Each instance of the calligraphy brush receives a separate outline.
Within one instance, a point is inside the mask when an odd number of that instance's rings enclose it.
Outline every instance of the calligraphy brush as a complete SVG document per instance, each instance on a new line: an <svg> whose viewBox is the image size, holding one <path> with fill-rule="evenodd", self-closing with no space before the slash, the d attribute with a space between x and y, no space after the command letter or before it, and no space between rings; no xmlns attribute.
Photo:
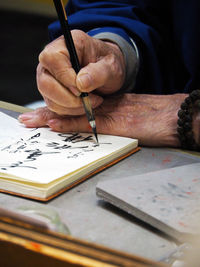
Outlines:
<svg viewBox="0 0 200 267"><path fill-rule="evenodd" d="M78 58L75 47L70 30L69 26L65 9L62 0L53 0L61 26L63 33L66 45L70 55L71 64L77 74L80 70L80 66ZM86 115L89 123L95 136L97 142L99 145L96 128L96 124L92 109L88 93L84 92L82 92L80 96L82 99Z"/></svg>

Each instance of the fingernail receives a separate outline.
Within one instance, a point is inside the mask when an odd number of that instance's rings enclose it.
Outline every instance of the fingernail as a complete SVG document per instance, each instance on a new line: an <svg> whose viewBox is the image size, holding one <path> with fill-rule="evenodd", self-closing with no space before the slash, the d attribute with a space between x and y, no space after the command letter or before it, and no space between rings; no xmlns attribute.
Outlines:
<svg viewBox="0 0 200 267"><path fill-rule="evenodd" d="M18 116L19 123L20 122L22 122L23 124L24 121L32 119L34 116L34 114L30 113L24 113L26 114L22 114Z"/></svg>
<svg viewBox="0 0 200 267"><path fill-rule="evenodd" d="M76 87L69 87L69 88L74 95L76 96L80 96L81 92L80 93Z"/></svg>
<svg viewBox="0 0 200 267"><path fill-rule="evenodd" d="M79 84L81 89L85 89L90 87L92 83L91 76L88 74L82 74L77 77L78 81Z"/></svg>

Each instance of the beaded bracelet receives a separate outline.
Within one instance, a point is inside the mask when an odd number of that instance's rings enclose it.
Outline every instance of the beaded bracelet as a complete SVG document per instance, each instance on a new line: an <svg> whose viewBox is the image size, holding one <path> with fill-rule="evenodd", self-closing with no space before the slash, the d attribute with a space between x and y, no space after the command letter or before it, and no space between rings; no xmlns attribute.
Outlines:
<svg viewBox="0 0 200 267"><path fill-rule="evenodd" d="M179 138L181 145L182 148L185 149L200 151L200 147L195 141L193 132L192 127L192 122L194 111L194 110L197 105L200 106L200 90L195 90L190 93L188 97L186 97L184 101L181 105L180 109L178 112L178 119L177 123L178 125L177 130Z"/></svg>

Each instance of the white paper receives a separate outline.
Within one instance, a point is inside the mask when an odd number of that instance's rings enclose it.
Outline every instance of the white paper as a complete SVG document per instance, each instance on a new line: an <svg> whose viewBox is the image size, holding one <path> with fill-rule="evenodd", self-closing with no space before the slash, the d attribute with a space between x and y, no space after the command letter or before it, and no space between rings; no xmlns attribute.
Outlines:
<svg viewBox="0 0 200 267"><path fill-rule="evenodd" d="M27 128L26 128L16 119L1 112L0 113L0 148L6 145L3 144L14 141L18 136L22 136L26 134L32 130L33 129Z"/></svg>
<svg viewBox="0 0 200 267"><path fill-rule="evenodd" d="M105 156L133 142L137 142L136 140L114 136L104 135L98 135L100 145L98 146L95 141L92 134L87 134L71 133L65 134L53 132L48 128L41 128L37 129L32 129L32 132L16 139L14 143L8 145L0 149L0 172L2 173L11 174L33 182L42 183L46 184L71 172Z"/></svg>

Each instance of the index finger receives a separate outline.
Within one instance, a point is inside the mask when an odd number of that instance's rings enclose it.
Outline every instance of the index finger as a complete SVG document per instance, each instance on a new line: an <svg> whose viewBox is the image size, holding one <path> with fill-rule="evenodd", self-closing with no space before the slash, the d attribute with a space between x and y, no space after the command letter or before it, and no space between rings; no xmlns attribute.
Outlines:
<svg viewBox="0 0 200 267"><path fill-rule="evenodd" d="M65 87L69 88L70 90L70 87L76 87L76 73L72 67L69 54L65 44L64 38L61 36L46 46L39 56L39 61L51 74L55 79Z"/></svg>

